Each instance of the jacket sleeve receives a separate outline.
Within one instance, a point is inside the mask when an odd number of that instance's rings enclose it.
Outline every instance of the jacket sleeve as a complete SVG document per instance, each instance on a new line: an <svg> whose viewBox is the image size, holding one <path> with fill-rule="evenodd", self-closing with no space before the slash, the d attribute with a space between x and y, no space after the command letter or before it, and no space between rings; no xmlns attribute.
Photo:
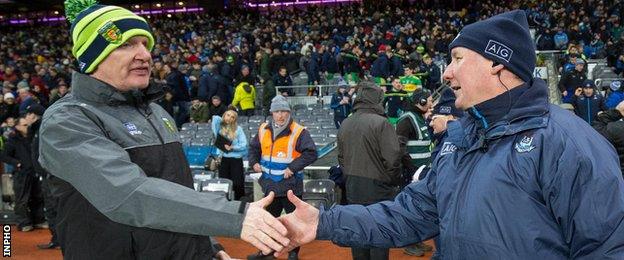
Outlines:
<svg viewBox="0 0 624 260"><path fill-rule="evenodd" d="M540 186L545 203L554 218L557 222L563 238L569 247L569 259L624 259L624 251L621 247L624 243L624 184L615 151L605 140L596 139L591 141L595 153L586 153L587 149L580 149L581 146L590 145L590 140L566 141L560 151L546 151L540 160Z"/></svg>
<svg viewBox="0 0 624 260"><path fill-rule="evenodd" d="M401 180L401 156L402 156L399 145L398 137L393 127L385 120L379 135L380 137L380 149L386 172L388 174L397 182Z"/></svg>
<svg viewBox="0 0 624 260"><path fill-rule="evenodd" d="M386 201L366 206L359 205L335 206L328 210L321 210L317 230L317 240L329 240L341 246L360 247L368 248L373 247L381 248L400 247L431 238L439 233L435 193L436 174L432 169L423 180L410 184L392 201Z"/></svg>
<svg viewBox="0 0 624 260"><path fill-rule="evenodd" d="M247 148L247 141L246 136L244 132L240 126L238 126L237 131L237 133L236 142L233 142L232 152L242 152L246 150Z"/></svg>
<svg viewBox="0 0 624 260"><path fill-rule="evenodd" d="M248 161L250 166L253 167L255 164L260 162L261 154L261 148L258 134L256 133L250 142L249 147Z"/></svg>
<svg viewBox="0 0 624 260"><path fill-rule="evenodd" d="M562 92L566 90L567 80L568 82L569 74L567 73L563 73L559 82L559 86L558 86L560 91Z"/></svg>
<svg viewBox="0 0 624 260"><path fill-rule="evenodd" d="M14 143L10 138L6 143L2 152L0 155L2 161L11 165L15 167L21 162L13 156L15 156L15 145Z"/></svg>
<svg viewBox="0 0 624 260"><path fill-rule="evenodd" d="M79 192L99 211L114 222L137 227L144 227L168 231L201 235L237 237L240 235L246 204L236 201L228 201L223 197L205 193L200 193L181 185L161 179L148 177L139 166L132 162L127 152L120 146L108 138L101 128L87 117L79 106L64 106L45 113L40 132L40 156L39 161L44 168L57 177L69 183ZM230 221L223 222L223 218Z"/></svg>
<svg viewBox="0 0 624 260"><path fill-rule="evenodd" d="M307 129L304 129L301 133L297 141L295 148L297 152L301 153L300 157L293 160L288 166L291 171L296 172L302 171L305 167L311 164L316 161L318 156L317 153L316 146Z"/></svg>
<svg viewBox="0 0 624 260"><path fill-rule="evenodd" d="M236 107L239 103L241 101L242 93L242 85L241 87L240 85L235 88L234 95L231 105Z"/></svg>
<svg viewBox="0 0 624 260"><path fill-rule="evenodd" d="M608 110L598 115L593 123L593 128L603 136L610 142L613 143L617 138L617 136L623 134L616 130L618 129L613 129L609 127L609 123L614 122L619 120L623 117L620 112L614 109Z"/></svg>
<svg viewBox="0 0 624 260"><path fill-rule="evenodd" d="M331 110L332 109L336 109L340 106L339 102L340 100L337 94L333 94L330 105Z"/></svg>
<svg viewBox="0 0 624 260"><path fill-rule="evenodd" d="M218 133L219 133L220 127L221 129L220 125L222 121L222 120L221 116L217 115L213 115L212 117L211 124L211 128L215 138L216 138Z"/></svg>

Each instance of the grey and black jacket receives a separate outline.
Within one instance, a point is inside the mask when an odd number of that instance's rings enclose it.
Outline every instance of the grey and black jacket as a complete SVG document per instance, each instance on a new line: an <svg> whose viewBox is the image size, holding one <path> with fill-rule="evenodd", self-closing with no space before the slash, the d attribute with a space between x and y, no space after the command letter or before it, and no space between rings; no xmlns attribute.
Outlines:
<svg viewBox="0 0 624 260"><path fill-rule="evenodd" d="M194 191L191 173L180 142L174 120L159 106L152 102L163 95L163 91L156 86L151 86L143 90L123 93L115 90L112 86L84 74L74 73L72 81L72 92L49 108L44 114L40 132L40 164L53 175L52 190L59 199L57 230L65 259L207 259L213 252L208 235L239 237L246 204L236 201L229 202L223 197Z"/></svg>

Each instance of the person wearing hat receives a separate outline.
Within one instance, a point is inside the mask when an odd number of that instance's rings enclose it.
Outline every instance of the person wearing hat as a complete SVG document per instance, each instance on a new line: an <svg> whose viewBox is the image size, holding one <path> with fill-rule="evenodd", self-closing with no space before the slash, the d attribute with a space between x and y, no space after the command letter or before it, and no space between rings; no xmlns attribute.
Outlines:
<svg viewBox="0 0 624 260"><path fill-rule="evenodd" d="M425 116L433 106L432 103L431 91L424 89L418 89L412 94L404 108L405 112L398 118L396 126L396 131L403 156L401 160L403 168L402 170L404 182L402 185L404 186L410 183L412 179L412 175L422 166L429 167L431 163L431 141L430 131ZM416 256L424 256L425 251L431 251L433 247L420 243L416 243L405 247L404 252L406 254Z"/></svg>
<svg viewBox="0 0 624 260"><path fill-rule="evenodd" d="M615 80L610 83L610 92L607 96L605 103L606 107L609 109L613 109L622 101L624 101L624 90L623 81L621 80Z"/></svg>
<svg viewBox="0 0 624 260"><path fill-rule="evenodd" d="M358 85L356 90L357 96L353 101L353 113L342 124L337 136L338 160L341 169L346 177L346 199L348 204L363 205L368 205L392 198L397 194L401 180L401 155L398 138L393 128L387 120L383 106L383 91L372 81L361 81ZM389 247L378 247L372 248L368 247L352 246L351 251L354 259L388 259Z"/></svg>
<svg viewBox="0 0 624 260"><path fill-rule="evenodd" d="M586 123L592 124L596 117L599 112L607 110L604 100L603 96L595 90L594 82L590 80L586 80L580 87L575 90L574 96L572 99L572 105L573 105L575 114L583 119Z"/></svg>
<svg viewBox="0 0 624 260"><path fill-rule="evenodd" d="M316 146L307 129L296 122L292 117L290 105L285 97L278 95L271 100L270 110L272 117L272 121L261 123L257 133L250 142L248 160L254 172L262 173L259 182L264 194L274 193L276 196L271 204L265 208L275 217L280 216L283 209L289 214L296 207L286 199L286 193L289 189L300 196L303 192L303 169L317 160ZM266 253L260 252L248 257L248 259L273 259L273 256ZM289 254L288 259L293 260L298 259L298 247Z"/></svg>
<svg viewBox="0 0 624 260"><path fill-rule="evenodd" d="M256 91L254 86L247 82L242 81L238 84L235 89L233 101L232 101L231 105L236 107L240 105L240 116L250 116L254 115L255 105Z"/></svg>
<svg viewBox="0 0 624 260"><path fill-rule="evenodd" d="M334 121L336 129L340 129L342 122L351 114L352 106L352 100L347 90L348 86L347 82L343 79L341 79L338 84L338 88L336 92L332 96L330 106L334 111Z"/></svg>
<svg viewBox="0 0 624 260"><path fill-rule="evenodd" d="M2 122L8 118L10 117L15 119L15 118L19 117L20 113L19 112L19 106L16 102L15 97L11 92L8 92L3 95L3 103L4 103L6 107L6 111L4 115L3 114Z"/></svg>
<svg viewBox="0 0 624 260"><path fill-rule="evenodd" d="M98 4L89 0L70 0L65 2L67 19L71 24L70 33L74 45L73 54L77 61L77 68L72 77L72 92L49 107L44 114L39 132L40 166L51 174L50 186L58 200L56 233L66 259L193 259L228 258L227 254L212 244L209 235L240 237L267 253L281 249L289 243L283 225L262 208L271 203L274 193L255 203L231 201L220 195L196 192L193 188L193 178L182 148L174 120L167 112L154 102L163 96L162 85L149 85L152 59L150 53L155 41L149 25L143 18L122 7Z"/></svg>
<svg viewBox="0 0 624 260"><path fill-rule="evenodd" d="M581 87L587 78L585 70L585 61L577 57L575 66L573 70L566 72L564 71L561 76L558 86L562 94L562 102L571 104L575 95L575 92L579 85Z"/></svg>
<svg viewBox="0 0 624 260"><path fill-rule="evenodd" d="M378 48L378 56L372 64L370 72L371 76L374 77L376 83L379 85L385 84L390 76L390 65L388 53L391 53L391 48L382 44Z"/></svg>
<svg viewBox="0 0 624 260"><path fill-rule="evenodd" d="M302 201L291 193L287 196L296 207L295 212L281 217L292 236L289 248L315 240L330 240L343 246L372 247L397 247L439 236L441 259L624 259L624 227L624 182L616 153L609 142L582 120L548 101L548 88L543 80L532 76L536 60L535 51L524 10L513 10L465 26L449 45L451 61L443 75L456 95L455 106L469 114L449 126L440 151L424 179L409 185L393 200L367 206L351 205L318 210Z"/></svg>

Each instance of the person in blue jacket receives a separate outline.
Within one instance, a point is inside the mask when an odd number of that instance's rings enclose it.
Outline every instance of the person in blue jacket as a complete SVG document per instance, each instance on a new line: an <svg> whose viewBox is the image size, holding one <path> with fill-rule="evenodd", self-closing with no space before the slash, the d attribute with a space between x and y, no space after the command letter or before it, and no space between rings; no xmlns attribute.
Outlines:
<svg viewBox="0 0 624 260"><path fill-rule="evenodd" d="M347 91L347 84L345 80L341 80L338 85L339 85L338 90L332 96L330 106L334 111L334 122L337 130L339 129L342 122L345 119L351 114L352 106L351 97Z"/></svg>
<svg viewBox="0 0 624 260"><path fill-rule="evenodd" d="M443 75L456 94L456 107L469 113L454 124L448 124L447 136L425 179L407 186L395 199L366 206L357 205L341 206L318 210L296 198L292 192L287 195L297 210L280 218L289 231L290 247L317 239L330 240L342 246L375 247L399 247L439 235L440 259L624 259L624 184L615 150L612 145L578 117L548 102L548 88L543 80L532 77L536 57L524 11L514 10L465 26L449 46L452 59Z"/></svg>
<svg viewBox="0 0 624 260"><path fill-rule="evenodd" d="M243 162L243 157L247 155L248 151L248 144L246 136L242 128L238 125L237 121L238 115L236 111L232 110L227 110L222 116L214 115L211 120L212 128L211 126L215 138L220 135L232 142L228 145L224 145L225 150L216 149L216 155L221 157L221 162L218 169L219 177L226 178L232 180L235 200L240 200L245 194L244 186L245 176Z"/></svg>
<svg viewBox="0 0 624 260"><path fill-rule="evenodd" d="M583 82L582 88L577 88L572 99L572 105L573 105L575 114L591 125L593 125L593 122L599 112L608 110L605 105L604 99L602 95L596 91L594 83L590 79Z"/></svg>
<svg viewBox="0 0 624 260"><path fill-rule="evenodd" d="M624 89L622 86L622 81L617 80L610 82L610 86L611 92L607 97L605 103L608 109L613 109L622 101L624 101Z"/></svg>

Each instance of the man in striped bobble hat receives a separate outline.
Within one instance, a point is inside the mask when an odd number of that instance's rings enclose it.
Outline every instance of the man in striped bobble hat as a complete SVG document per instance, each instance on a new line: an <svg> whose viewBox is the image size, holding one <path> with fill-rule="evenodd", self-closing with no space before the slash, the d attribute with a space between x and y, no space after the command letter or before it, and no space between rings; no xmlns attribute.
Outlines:
<svg viewBox="0 0 624 260"><path fill-rule="evenodd" d="M73 53L77 60L78 70L72 74L72 92L53 104L44 114L39 134L39 162L44 169L51 173L50 189L58 199L56 231L65 259L229 259L223 248L212 242L209 235L239 237L259 248L266 254L281 250L289 243L284 226L262 208L272 203L273 193L258 202L250 203L231 201L218 193L201 193L194 190L194 180L182 147L175 122L165 110L153 102L165 95L162 87L149 83L152 61L150 51L155 43L150 27L144 19L121 7L100 5L92 0L67 0L65 4L74 46Z"/></svg>

